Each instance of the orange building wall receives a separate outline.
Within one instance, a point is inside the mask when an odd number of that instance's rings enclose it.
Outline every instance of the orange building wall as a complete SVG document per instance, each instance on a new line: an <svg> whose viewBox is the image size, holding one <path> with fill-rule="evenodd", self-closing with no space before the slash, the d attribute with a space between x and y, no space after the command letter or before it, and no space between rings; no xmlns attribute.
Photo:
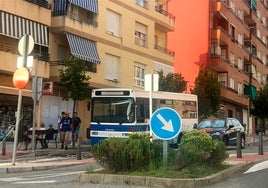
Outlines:
<svg viewBox="0 0 268 188"><path fill-rule="evenodd" d="M199 70L199 66L202 64L208 64L209 35L209 0L170 0L169 3L169 12L176 16L175 27L175 32L170 33L168 36L168 48L175 51L175 56L174 69L175 73L181 73L182 75L188 83L187 88L187 92L190 92L190 88L193 88L195 79L197 77Z"/></svg>

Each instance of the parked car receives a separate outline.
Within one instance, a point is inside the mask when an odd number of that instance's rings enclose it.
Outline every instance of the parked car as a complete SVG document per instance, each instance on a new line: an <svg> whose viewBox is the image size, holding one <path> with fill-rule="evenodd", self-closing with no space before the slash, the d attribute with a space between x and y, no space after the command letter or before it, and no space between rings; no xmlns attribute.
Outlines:
<svg viewBox="0 0 268 188"><path fill-rule="evenodd" d="M2 141L5 136L5 134L1 129L0 131L0 141Z"/></svg>
<svg viewBox="0 0 268 188"><path fill-rule="evenodd" d="M241 148L245 148L245 142L246 138L245 134L245 130L244 128L238 120L234 118L225 118L221 119L206 119L201 121L195 128L200 130L204 130L208 133L209 133L212 138L220 140L224 142L226 146L237 145L237 131L241 131Z"/></svg>

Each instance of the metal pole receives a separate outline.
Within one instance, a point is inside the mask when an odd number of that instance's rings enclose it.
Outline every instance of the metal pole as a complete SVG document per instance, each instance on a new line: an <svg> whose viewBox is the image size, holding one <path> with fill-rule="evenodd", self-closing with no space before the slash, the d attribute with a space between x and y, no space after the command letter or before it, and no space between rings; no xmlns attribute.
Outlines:
<svg viewBox="0 0 268 188"><path fill-rule="evenodd" d="M241 138L241 134L240 130L237 130L237 158L242 158L241 147L241 140L242 142Z"/></svg>
<svg viewBox="0 0 268 188"><path fill-rule="evenodd" d="M259 132L259 153L257 154L262 155L263 155L263 139L262 135L263 133L261 129Z"/></svg>
<svg viewBox="0 0 268 188"><path fill-rule="evenodd" d="M151 117L149 117L151 121L152 111L152 97L153 83L153 74L151 74L151 83L150 87L151 85L149 92L149 116ZM150 128L150 135L152 138L152 131Z"/></svg>
<svg viewBox="0 0 268 188"><path fill-rule="evenodd" d="M6 138L4 138L2 142L2 154L3 156L6 155Z"/></svg>
<svg viewBox="0 0 268 188"><path fill-rule="evenodd" d="M167 159L168 153L167 155L168 141L167 140L163 140L163 165L166 166L167 166Z"/></svg>
<svg viewBox="0 0 268 188"><path fill-rule="evenodd" d="M22 89L20 89L19 92L18 99L17 114L16 119L15 134L13 146L13 153L12 160L12 164L15 165L16 157L16 149L18 141L18 132L20 120L21 111L22 101Z"/></svg>
<svg viewBox="0 0 268 188"><path fill-rule="evenodd" d="M78 143L77 150L77 160L81 160L81 147L80 140L78 137L77 142L78 142L77 145Z"/></svg>
<svg viewBox="0 0 268 188"><path fill-rule="evenodd" d="M33 82L34 82L33 85L32 91L33 93L33 116L32 133L32 143L31 141L32 147L32 153L34 157L35 155L35 131L36 125L35 127L36 121L36 108L38 92L38 82L37 71L38 63L36 62L35 66L35 70Z"/></svg>
<svg viewBox="0 0 268 188"><path fill-rule="evenodd" d="M250 109L250 96L248 96L248 103L247 116L247 126L246 127L247 131L246 131L249 136L249 123Z"/></svg>

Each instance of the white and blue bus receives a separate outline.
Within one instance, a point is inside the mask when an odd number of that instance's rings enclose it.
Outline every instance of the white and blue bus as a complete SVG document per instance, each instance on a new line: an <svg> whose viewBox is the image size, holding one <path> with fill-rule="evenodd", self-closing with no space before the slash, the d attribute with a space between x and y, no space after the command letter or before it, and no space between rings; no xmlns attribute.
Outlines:
<svg viewBox="0 0 268 188"><path fill-rule="evenodd" d="M92 90L91 112L90 135L90 143L93 145L108 137L118 137L127 138L130 134L140 132L150 132L149 120L150 116L149 103L149 91L115 88L106 88L104 89L96 89ZM198 123L197 100L197 96L192 94L177 93L157 91L158 92L152 92L152 113L156 110L162 107L169 107L174 109L180 114L182 121L181 131L192 130L194 125ZM172 141L173 144L179 142L177 137L176 141Z"/></svg>

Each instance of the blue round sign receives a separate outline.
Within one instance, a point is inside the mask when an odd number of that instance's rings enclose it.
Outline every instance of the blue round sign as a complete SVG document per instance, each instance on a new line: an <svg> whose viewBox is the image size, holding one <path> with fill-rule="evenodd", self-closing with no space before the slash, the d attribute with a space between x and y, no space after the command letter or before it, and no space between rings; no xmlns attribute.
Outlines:
<svg viewBox="0 0 268 188"><path fill-rule="evenodd" d="M180 116L174 109L166 107L164 107L155 111L152 115L150 122L150 128L156 137L163 140L169 140L174 138L180 133L181 127L181 118Z"/></svg>

